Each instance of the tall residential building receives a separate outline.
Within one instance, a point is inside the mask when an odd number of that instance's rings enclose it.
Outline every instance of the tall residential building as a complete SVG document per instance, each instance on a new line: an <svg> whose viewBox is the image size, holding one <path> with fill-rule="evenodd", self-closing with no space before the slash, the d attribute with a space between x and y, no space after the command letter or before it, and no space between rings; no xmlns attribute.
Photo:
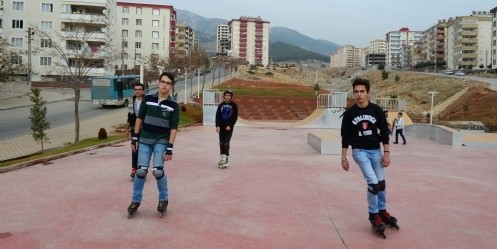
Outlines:
<svg viewBox="0 0 497 249"><path fill-rule="evenodd" d="M83 53L85 61L93 65L88 70L86 76L95 76L113 74L113 69L110 65L104 64L104 58L111 56L109 52L113 45L114 29L116 18L116 0L89 0L81 1L59 0L1 0L0 5L0 35L10 43L10 47L14 52L18 51L17 63L26 65L32 81L46 81L60 76L69 75L68 70L75 70L75 65L81 62ZM66 58L61 58L60 53L54 52L56 47L66 51Z"/></svg>
<svg viewBox="0 0 497 249"><path fill-rule="evenodd" d="M357 48L352 45L344 45L338 49L336 53L332 54L330 60L330 68L342 68L361 67L365 66L365 57L366 59L365 52L368 50Z"/></svg>
<svg viewBox="0 0 497 249"><path fill-rule="evenodd" d="M437 21L439 22L423 32L423 37L422 44L420 44L420 58L424 61L429 61L438 65L443 64L446 60L446 55L447 33L447 26L448 22L446 19L442 19Z"/></svg>
<svg viewBox="0 0 497 249"><path fill-rule="evenodd" d="M492 25L491 44L491 59L492 69L497 69L497 7L494 8L490 10L490 11L492 18Z"/></svg>
<svg viewBox="0 0 497 249"><path fill-rule="evenodd" d="M151 57L155 57L166 61L170 58L170 53L174 53L176 45L175 41L176 37L176 12L172 6L168 5L137 3L123 2L117 2L117 32L116 43L121 54L119 62L115 64L116 69L126 70L139 67L140 63L147 63Z"/></svg>
<svg viewBox="0 0 497 249"><path fill-rule="evenodd" d="M473 14L469 16L460 16L448 19L447 28L447 34L448 38L447 43L447 66L449 69L468 68L476 68L481 65L485 66L490 64L491 60L491 47L492 25L492 17L490 13L486 11L473 11Z"/></svg>
<svg viewBox="0 0 497 249"><path fill-rule="evenodd" d="M193 30L191 27L184 24L177 24L176 27L176 51L175 53L177 57L182 58L189 57L194 52L196 44L195 43L195 35Z"/></svg>
<svg viewBox="0 0 497 249"><path fill-rule="evenodd" d="M367 53L366 60L367 65L372 65L385 64L386 52L386 40L382 39L375 39L377 40L370 41Z"/></svg>
<svg viewBox="0 0 497 249"><path fill-rule="evenodd" d="M270 22L262 20L260 17L241 17L238 19L233 19L228 23L229 29L229 48L228 55L238 59L244 63L248 63L252 65L260 65L267 66L269 63L269 28Z"/></svg>
<svg viewBox="0 0 497 249"><path fill-rule="evenodd" d="M227 55L227 51L229 47L229 26L227 25L219 25L217 26L216 39L216 54L219 55Z"/></svg>
<svg viewBox="0 0 497 249"><path fill-rule="evenodd" d="M423 36L423 32L419 31L410 31L409 28L401 28L400 30L388 32L386 36L387 47L386 66L397 67L409 67L412 63L412 49L415 43L422 40Z"/></svg>

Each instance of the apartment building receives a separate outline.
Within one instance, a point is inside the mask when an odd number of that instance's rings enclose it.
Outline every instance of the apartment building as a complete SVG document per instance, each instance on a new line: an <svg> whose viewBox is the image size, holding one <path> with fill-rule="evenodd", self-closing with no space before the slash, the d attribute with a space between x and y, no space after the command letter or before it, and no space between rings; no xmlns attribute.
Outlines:
<svg viewBox="0 0 497 249"><path fill-rule="evenodd" d="M440 19L437 23L428 29L423 32L423 40L420 45L420 59L424 61L429 61L438 65L443 65L446 61L446 55L447 33L447 29L448 19Z"/></svg>
<svg viewBox="0 0 497 249"><path fill-rule="evenodd" d="M408 27L404 27L397 31L391 31L386 34L386 66L395 67L399 68L402 67L407 67L412 65L412 51L415 43L423 39L423 32L419 31L410 31Z"/></svg>
<svg viewBox="0 0 497 249"><path fill-rule="evenodd" d="M195 34L192 28L191 27L184 24L177 24L176 27L176 49L175 53L178 58L185 58L191 56L192 54L195 50L198 45L198 41L195 38Z"/></svg>
<svg viewBox="0 0 497 249"><path fill-rule="evenodd" d="M74 70L74 66L84 59L88 70L87 76L107 75L113 73L111 65L105 64L104 58L109 56L109 51L112 46L114 34L112 28L116 21L115 10L116 0L89 0L83 1L53 0L49 1L39 0L1 0L0 5L0 35L10 43L10 49L18 54L15 63L26 65L27 73L31 81L45 81L65 75L69 75L69 70ZM56 48L63 51L67 57L63 58L59 53L55 52Z"/></svg>
<svg viewBox="0 0 497 249"><path fill-rule="evenodd" d="M468 68L476 68L482 65L485 67L491 63L492 16L489 11L474 11L470 16L460 16L453 18L449 18L447 25L447 68L451 69Z"/></svg>
<svg viewBox="0 0 497 249"><path fill-rule="evenodd" d="M491 68L493 69L497 69L497 7L494 8L490 10L490 11L492 19L491 42Z"/></svg>
<svg viewBox="0 0 497 249"><path fill-rule="evenodd" d="M370 41L369 44L367 54L365 59L367 65L372 65L385 64L386 54L386 40L382 39L375 39L377 40Z"/></svg>
<svg viewBox="0 0 497 249"><path fill-rule="evenodd" d="M238 19L233 19L228 23L229 29L229 46L228 55L232 57L237 58L243 63L247 63L253 65L260 65L267 66L269 63L269 30L270 22L262 20L260 17L243 17L243 16Z"/></svg>
<svg viewBox="0 0 497 249"><path fill-rule="evenodd" d="M176 12L172 6L168 5L139 3L121 2L117 2L117 29L116 45L119 49L120 57L119 63L115 63L115 69L128 70L134 68L139 68L140 64L145 64L153 57L163 60L168 61L170 54L176 52Z"/></svg>
<svg viewBox="0 0 497 249"><path fill-rule="evenodd" d="M229 47L229 26L227 25L219 25L217 26L216 37L216 55L225 56L227 55L227 51Z"/></svg>
<svg viewBox="0 0 497 249"><path fill-rule="evenodd" d="M336 53L332 54L330 60L330 68L343 68L348 67L346 68L357 67L364 67L366 64L366 55L367 49L357 48L352 45L347 44L339 48Z"/></svg>

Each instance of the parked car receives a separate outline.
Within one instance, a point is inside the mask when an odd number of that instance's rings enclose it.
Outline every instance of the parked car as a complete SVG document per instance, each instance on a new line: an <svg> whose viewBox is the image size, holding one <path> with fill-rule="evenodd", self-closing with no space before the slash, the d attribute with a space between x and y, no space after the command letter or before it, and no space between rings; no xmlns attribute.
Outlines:
<svg viewBox="0 0 497 249"><path fill-rule="evenodd" d="M459 76L465 76L465 73L461 71L458 71L454 73L456 74L454 75Z"/></svg>
<svg viewBox="0 0 497 249"><path fill-rule="evenodd" d="M451 70L447 70L445 73L448 75L451 75L455 73Z"/></svg>

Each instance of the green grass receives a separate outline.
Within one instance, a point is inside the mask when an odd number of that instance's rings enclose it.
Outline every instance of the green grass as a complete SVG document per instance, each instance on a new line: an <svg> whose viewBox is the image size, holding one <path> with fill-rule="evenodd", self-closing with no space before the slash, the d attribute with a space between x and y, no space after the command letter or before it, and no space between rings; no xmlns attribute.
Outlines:
<svg viewBox="0 0 497 249"><path fill-rule="evenodd" d="M0 168L3 167L18 164L32 161L49 157L63 154L81 150L87 148L107 144L111 142L120 140L125 139L125 135L124 134L120 135L110 135L107 139L103 140L99 140L98 138L89 138L81 140L77 143L71 144L67 146L46 150L42 153L35 154L20 158L5 161L0 163ZM187 112L182 112L180 115L180 122L179 127L184 126L196 123L195 119ZM125 125L121 125L117 127L124 128L127 126ZM193 113L198 114L199 113Z"/></svg>
<svg viewBox="0 0 497 249"><path fill-rule="evenodd" d="M283 88L285 87L277 88L265 88L262 86L254 86L256 87L246 86L242 87L230 85L230 89L234 92L235 95L244 96L267 96L284 97L305 98L312 97L316 97L315 92L312 87L306 86L302 86L298 89L295 89L295 87L289 88ZM218 89L219 91L224 92L228 86L228 83L224 83L216 86L214 89Z"/></svg>

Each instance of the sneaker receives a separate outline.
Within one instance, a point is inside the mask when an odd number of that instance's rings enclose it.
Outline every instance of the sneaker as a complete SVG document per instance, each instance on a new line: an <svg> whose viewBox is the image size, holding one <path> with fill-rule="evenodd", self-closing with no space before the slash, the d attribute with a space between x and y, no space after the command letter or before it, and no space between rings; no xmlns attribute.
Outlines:
<svg viewBox="0 0 497 249"><path fill-rule="evenodd" d="M406 142L404 142L403 145L406 145Z"/></svg>
<svg viewBox="0 0 497 249"><path fill-rule="evenodd" d="M398 142L393 142L393 144L398 144Z"/></svg>
<svg viewBox="0 0 497 249"><path fill-rule="evenodd" d="M132 168L132 170L130 176L130 177L134 178L135 175L137 170L136 168Z"/></svg>
<svg viewBox="0 0 497 249"><path fill-rule="evenodd" d="M382 221L386 224L391 226L395 226L397 222L397 219L389 214L386 210L380 210L379 215L380 216Z"/></svg>
<svg viewBox="0 0 497 249"><path fill-rule="evenodd" d="M168 201L169 200L164 200L166 201L159 201L157 208L157 211L162 213L167 211Z"/></svg>
<svg viewBox="0 0 497 249"><path fill-rule="evenodd" d="M372 214L370 212L369 217L369 219L371 223L372 227L375 231L384 231L385 229L385 225L381 217L378 213Z"/></svg>
<svg viewBox="0 0 497 249"><path fill-rule="evenodd" d="M140 205L140 203L136 202L131 202L130 206L128 208L128 212L132 214L134 214L137 210Z"/></svg>

